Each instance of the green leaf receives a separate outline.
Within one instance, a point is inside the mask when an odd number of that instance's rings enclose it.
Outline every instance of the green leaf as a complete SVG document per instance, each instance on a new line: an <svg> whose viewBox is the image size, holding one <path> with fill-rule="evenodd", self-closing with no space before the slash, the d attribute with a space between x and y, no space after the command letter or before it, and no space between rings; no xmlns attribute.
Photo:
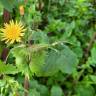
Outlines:
<svg viewBox="0 0 96 96"><path fill-rule="evenodd" d="M52 50L47 54L47 55L46 59L45 64L42 69L42 73L44 73L41 75L47 76L51 76L58 72L59 70L59 66L61 65L58 65L57 60L59 58L59 54Z"/></svg>
<svg viewBox="0 0 96 96"><path fill-rule="evenodd" d="M4 8L10 12L12 12L12 10L14 7L17 1L15 0L0 0L1 3L3 4Z"/></svg>
<svg viewBox="0 0 96 96"><path fill-rule="evenodd" d="M40 93L41 92L39 92L35 89L30 89L29 92L29 96L41 96Z"/></svg>
<svg viewBox="0 0 96 96"><path fill-rule="evenodd" d="M61 88L59 87L61 86L52 86L51 92L51 96L63 96L63 92Z"/></svg>
<svg viewBox="0 0 96 96"><path fill-rule="evenodd" d="M70 22L72 23L66 23L65 31L64 36L64 37L68 37L71 36L72 32L75 27L75 21Z"/></svg>
<svg viewBox="0 0 96 96"><path fill-rule="evenodd" d="M1 61L0 62L0 74L15 74L19 72L17 68L15 67L17 66L13 66L12 64L7 64L7 65Z"/></svg>
<svg viewBox="0 0 96 96"><path fill-rule="evenodd" d="M47 76L51 76L59 71L59 70L63 72L63 73L67 73L70 74L76 71L76 68L78 63L78 59L76 55L69 47L65 46L62 48L63 49L57 52L53 51L53 50L49 52L47 58L46 57L46 62L42 70L43 70L42 74L43 72L43 75Z"/></svg>
<svg viewBox="0 0 96 96"><path fill-rule="evenodd" d="M38 41L36 42L42 43L46 43L44 44L48 43L48 38L46 34L40 30L36 31L33 33L31 38L29 39L33 38L32 39L36 41L34 42Z"/></svg>
<svg viewBox="0 0 96 96"><path fill-rule="evenodd" d="M95 66L96 64L96 46L95 44L91 50L91 56L89 57L87 62L89 66L90 65Z"/></svg>
<svg viewBox="0 0 96 96"><path fill-rule="evenodd" d="M78 61L78 59L76 55L71 49L66 46L65 46L63 50L61 51L61 55L58 60L58 64L60 64L60 70L64 73L70 73L68 74L75 72L77 67Z"/></svg>
<svg viewBox="0 0 96 96"><path fill-rule="evenodd" d="M61 31L65 26L65 22L63 22L60 20L56 20L52 19L51 21L50 19L50 22L48 26L47 26L45 31L48 32L57 32L57 33Z"/></svg>
<svg viewBox="0 0 96 96"><path fill-rule="evenodd" d="M40 91L40 95L43 96L50 96L48 94L48 90L47 86L39 84L38 81L34 80L30 80L30 88L32 88L32 89L36 88L36 91L37 89L39 93Z"/></svg>
<svg viewBox="0 0 96 96"><path fill-rule="evenodd" d="M80 85L76 87L76 89L77 95L82 96L95 96L95 92L94 88L90 85L86 85L82 84L84 85Z"/></svg>
<svg viewBox="0 0 96 96"><path fill-rule="evenodd" d="M96 44L92 49L91 52L92 60L95 64L96 62Z"/></svg>
<svg viewBox="0 0 96 96"><path fill-rule="evenodd" d="M27 61L28 57L27 59L28 55L28 52L26 48L22 47L21 48L17 47L18 48L15 48L11 51L12 53L15 58L16 66L20 72L24 73L28 72L28 68Z"/></svg>
<svg viewBox="0 0 96 96"><path fill-rule="evenodd" d="M5 80L0 80L0 88L4 86L5 86L6 82Z"/></svg>
<svg viewBox="0 0 96 96"><path fill-rule="evenodd" d="M39 85L38 89L40 92L41 96L49 96L48 93L49 93L48 90L47 86L41 85Z"/></svg>
<svg viewBox="0 0 96 96"><path fill-rule="evenodd" d="M95 85L96 83L96 76L94 75L89 75L90 81L92 81Z"/></svg>
<svg viewBox="0 0 96 96"><path fill-rule="evenodd" d="M32 55L31 59L32 57L31 61L29 65L31 72L37 74L37 75L41 73L42 71L42 69L41 69L45 62L45 60L46 52L44 51L37 51L39 52L33 52Z"/></svg>

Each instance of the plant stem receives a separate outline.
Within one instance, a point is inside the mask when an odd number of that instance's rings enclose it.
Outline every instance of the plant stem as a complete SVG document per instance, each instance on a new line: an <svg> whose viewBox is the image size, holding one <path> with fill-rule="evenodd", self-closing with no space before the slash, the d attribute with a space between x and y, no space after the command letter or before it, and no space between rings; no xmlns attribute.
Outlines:
<svg viewBox="0 0 96 96"><path fill-rule="evenodd" d="M26 74L25 73L24 85L25 90L24 95L24 96L28 96L29 84L29 76Z"/></svg>
<svg viewBox="0 0 96 96"><path fill-rule="evenodd" d="M89 45L86 51L86 58L88 58L88 55L93 45L96 38L96 31L93 35L93 36L90 41L89 44Z"/></svg>
<svg viewBox="0 0 96 96"><path fill-rule="evenodd" d="M8 23L10 19L10 14L5 8L3 12L3 17L4 23ZM8 48L4 48L1 54L1 58L4 62L5 61L8 54L9 50Z"/></svg>

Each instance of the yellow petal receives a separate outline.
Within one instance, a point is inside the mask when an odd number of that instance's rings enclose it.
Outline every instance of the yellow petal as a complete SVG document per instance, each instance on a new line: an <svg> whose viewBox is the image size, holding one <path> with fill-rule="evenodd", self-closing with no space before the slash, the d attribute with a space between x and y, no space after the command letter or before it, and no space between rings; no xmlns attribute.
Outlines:
<svg viewBox="0 0 96 96"><path fill-rule="evenodd" d="M22 33L21 32L20 36L24 36L26 34Z"/></svg>
<svg viewBox="0 0 96 96"><path fill-rule="evenodd" d="M21 42L21 40L19 36L16 40L17 42Z"/></svg>
<svg viewBox="0 0 96 96"><path fill-rule="evenodd" d="M5 29L1 28L0 31L5 32Z"/></svg>
<svg viewBox="0 0 96 96"><path fill-rule="evenodd" d="M6 45L9 41L9 39L8 39L5 41Z"/></svg>
<svg viewBox="0 0 96 96"><path fill-rule="evenodd" d="M22 21L18 22L16 21L15 23L12 19L9 23L5 23L4 26L4 28L1 28L0 31L3 31L1 33L2 37L1 35L3 42L5 39L5 43L9 43L12 44L16 41L16 42L20 42L22 37L22 35L23 37L25 33L23 32L26 31L26 27L24 30L24 27L22 23L20 22Z"/></svg>
<svg viewBox="0 0 96 96"><path fill-rule="evenodd" d="M15 39L12 39L10 42L10 44L13 44L15 41Z"/></svg>

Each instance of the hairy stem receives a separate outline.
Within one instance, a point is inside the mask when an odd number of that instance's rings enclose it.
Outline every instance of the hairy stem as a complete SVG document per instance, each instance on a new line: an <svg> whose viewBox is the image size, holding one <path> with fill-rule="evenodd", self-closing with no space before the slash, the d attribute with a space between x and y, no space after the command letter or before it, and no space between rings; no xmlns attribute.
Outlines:
<svg viewBox="0 0 96 96"><path fill-rule="evenodd" d="M24 96L28 96L29 84L29 76L25 74L24 85L25 93L24 91Z"/></svg>

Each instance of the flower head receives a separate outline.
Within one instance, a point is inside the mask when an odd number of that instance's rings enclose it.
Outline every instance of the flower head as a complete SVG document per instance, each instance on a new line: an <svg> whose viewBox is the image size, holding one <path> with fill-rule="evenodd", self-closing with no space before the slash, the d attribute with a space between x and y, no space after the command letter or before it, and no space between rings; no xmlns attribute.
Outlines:
<svg viewBox="0 0 96 96"><path fill-rule="evenodd" d="M13 44L16 40L16 42L21 42L21 37L24 36L24 31L27 29L24 29L24 27L21 22L16 22L18 21L14 22L13 20L8 23L10 24L6 23L4 24L4 28L0 29L1 32L2 30L1 36L2 34L2 41L6 41L4 42L7 43Z"/></svg>

